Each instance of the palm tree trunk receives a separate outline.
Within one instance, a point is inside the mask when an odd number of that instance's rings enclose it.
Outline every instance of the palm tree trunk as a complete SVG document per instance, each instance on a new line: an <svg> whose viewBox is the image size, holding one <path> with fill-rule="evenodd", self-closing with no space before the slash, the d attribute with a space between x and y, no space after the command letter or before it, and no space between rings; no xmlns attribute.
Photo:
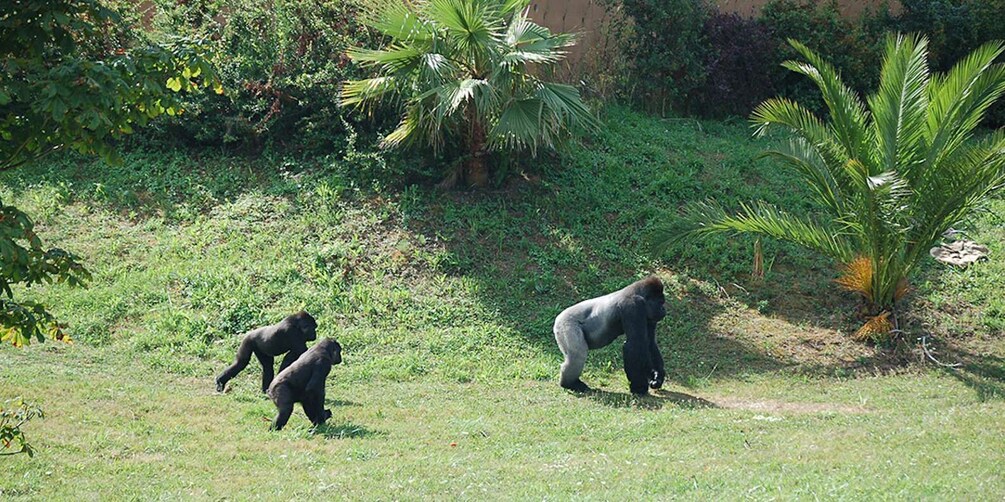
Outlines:
<svg viewBox="0 0 1005 502"><path fill-rule="evenodd" d="M485 163L486 132L484 126L478 119L476 111L473 105L469 105L467 112L469 127L468 143L469 155L463 166L463 179L468 186L476 188L486 188L489 183L489 176L488 167Z"/></svg>

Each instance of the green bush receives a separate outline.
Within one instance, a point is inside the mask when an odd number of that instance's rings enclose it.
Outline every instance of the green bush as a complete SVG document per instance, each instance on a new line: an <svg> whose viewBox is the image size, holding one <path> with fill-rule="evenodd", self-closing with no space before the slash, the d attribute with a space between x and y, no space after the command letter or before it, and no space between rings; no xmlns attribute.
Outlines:
<svg viewBox="0 0 1005 502"><path fill-rule="evenodd" d="M332 149L332 141L345 135L342 109L338 107L338 91L343 81L361 76L361 70L344 55L348 47L374 44L371 32L357 22L359 7L350 0L205 0L185 2L158 0L150 28L156 33L183 33L211 38L216 53L215 62L227 93L222 96L207 95L194 97L187 104L186 112L197 117L167 125L168 131L183 138L210 144L266 145Z"/></svg>
<svg viewBox="0 0 1005 502"><path fill-rule="evenodd" d="M669 110L687 111L688 97L705 83L704 59L708 48L702 37L703 26L714 10L703 0L621 0L624 10L634 21L634 54L630 94L638 105L650 112L664 114Z"/></svg>
<svg viewBox="0 0 1005 502"><path fill-rule="evenodd" d="M948 70L953 63L981 44L994 40L1005 40L1005 25L1002 21L1002 17L1005 12L1005 0L902 0L902 12L895 18L889 21L888 28L905 32L916 32L925 34L930 40L930 49L933 68L942 71ZM997 127L1005 124L1005 105L1000 103L989 111L984 124Z"/></svg>
<svg viewBox="0 0 1005 502"><path fill-rule="evenodd" d="M799 56L786 41L790 39L798 40L820 54L834 65L846 83L854 90L861 93L876 86L877 81L882 35L866 28L871 26L859 20L854 20L843 17L834 1L796 0L770 0L761 11L760 20L767 28L776 42L776 51L772 73L773 87L779 95L795 100L813 109L820 109L824 106L813 84L779 66L781 62Z"/></svg>

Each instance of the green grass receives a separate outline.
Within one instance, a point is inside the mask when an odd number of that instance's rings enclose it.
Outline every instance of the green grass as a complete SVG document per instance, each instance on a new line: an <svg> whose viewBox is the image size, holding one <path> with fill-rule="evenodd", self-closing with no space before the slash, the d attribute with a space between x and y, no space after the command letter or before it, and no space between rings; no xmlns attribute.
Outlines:
<svg viewBox="0 0 1005 502"><path fill-rule="evenodd" d="M753 140L743 123L661 120L613 109L606 132L488 193L449 193L388 183L396 169L377 156L355 153L323 159L245 159L180 151L132 151L120 167L68 157L9 173L3 180L2 198L35 216L44 241L81 254L96 277L88 289L34 288L17 294L46 302L67 323L75 345L50 342L23 350L0 347L1 399L21 395L40 404L48 415L25 429L40 451L34 459L5 457L0 466L0 494L37 498L321 497L362 498L621 498L635 496L794 498L999 498L1005 495L1005 448L1000 417L1005 408L1005 330L1003 201L974 223L969 235L991 248L992 260L959 272L930 263L916 280L906 324L911 336L932 335L938 357L967 364L959 370L938 370L909 345L891 353L848 340L858 323L855 299L833 286L833 264L789 245L764 242L770 268L765 280L750 279L752 240L719 238L654 255L647 240L685 202L713 197L728 204L762 198L801 212L812 210L796 178L771 161L755 160L767 140ZM603 391L583 398L561 391L554 380L561 359L550 332L554 315L578 300L615 289L651 271L662 275L670 293L669 316L658 332L670 375L667 392L639 401L628 396L618 343L590 355L584 379ZM234 380L227 395L214 395L212 376L230 362L240 333L301 308L316 315L320 335L338 337L346 359L328 381L332 423L312 435L299 408L288 431L268 433L266 421L274 409L258 392L255 364Z"/></svg>

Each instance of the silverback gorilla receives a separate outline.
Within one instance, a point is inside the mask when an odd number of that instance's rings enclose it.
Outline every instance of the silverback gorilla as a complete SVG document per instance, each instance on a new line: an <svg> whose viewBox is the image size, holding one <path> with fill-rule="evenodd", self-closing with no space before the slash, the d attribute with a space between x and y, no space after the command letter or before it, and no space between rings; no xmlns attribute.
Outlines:
<svg viewBox="0 0 1005 502"><path fill-rule="evenodd" d="M278 411L271 428L275 430L281 430L289 420L295 403L299 402L312 424L318 426L332 416L330 410L324 409L326 379L333 365L341 363L341 347L333 338L326 338L312 347L287 368L279 373L268 389L267 393L277 407Z"/></svg>
<svg viewBox="0 0 1005 502"><path fill-rule="evenodd" d="M252 354L256 356L263 368L262 379L262 392L267 392L274 375L274 357L286 353L280 366L280 373L289 366L302 354L307 351L306 342L315 340L317 324L314 318L304 310L287 317L276 324L255 329L245 334L238 349L235 362L216 377L216 392L223 392L228 381L233 378L248 365Z"/></svg>
<svg viewBox="0 0 1005 502"><path fill-rule="evenodd" d="M613 293L583 301L566 309L556 317L553 330L557 342L566 359L561 366L560 386L578 392L590 391L589 387L580 379L589 350L598 349L608 345L621 335L627 334L623 350L624 369L633 394L644 395L648 393L648 388L659 389L665 380L664 362L657 345L655 330L657 323L666 316L663 286L658 277L650 276Z"/></svg>

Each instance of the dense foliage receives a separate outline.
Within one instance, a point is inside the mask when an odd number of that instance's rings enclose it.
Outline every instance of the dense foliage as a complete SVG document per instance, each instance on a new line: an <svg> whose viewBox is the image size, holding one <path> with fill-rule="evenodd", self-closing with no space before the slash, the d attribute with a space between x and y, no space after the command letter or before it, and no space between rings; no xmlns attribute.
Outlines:
<svg viewBox="0 0 1005 502"><path fill-rule="evenodd" d="M350 46L377 44L375 34L358 23L358 3L349 0L206 0L185 2L158 0L148 26L154 37L179 32L207 40L213 54L213 62L227 91L225 95L204 94L191 96L186 103L187 110L195 119L174 121L168 129L172 136L212 145L225 144L260 147L270 145L330 151L334 139L339 141L345 134L344 113L337 105L339 88L345 80L363 76L345 53Z"/></svg>
<svg viewBox="0 0 1005 502"><path fill-rule="evenodd" d="M705 83L705 68L703 64L707 47L703 42L702 29L712 10L705 0L681 0L669 2L662 0L621 0L623 11L633 19L635 24L633 52L630 56L633 60L633 71L630 86L630 94L634 102L650 112L664 113L687 106L689 96Z"/></svg>
<svg viewBox="0 0 1005 502"><path fill-rule="evenodd" d="M775 95L773 78L778 62L776 45L771 32L765 24L756 20L743 18L736 14L717 13L706 20L703 30L704 40L710 45L710 50L704 52L703 63L706 75L704 85L697 87L690 96L691 112L704 116L725 116L743 114L752 109L767 96Z"/></svg>
<svg viewBox="0 0 1005 502"><path fill-rule="evenodd" d="M595 119L582 101L577 87L543 80L541 70L562 60L575 38L567 34L555 34L527 18L529 0L433 0L404 3L393 1L381 3L367 18L367 24L387 36L392 42L384 49L352 48L349 57L377 70L380 76L346 82L342 92L342 105L371 109L380 102L402 103L404 110L399 126L382 140L384 146L426 145L438 150L449 140L463 143L466 156L448 180L462 180L466 185L486 187L491 177L484 155L490 150L529 150L535 153L539 147L553 147L573 128L595 126Z"/></svg>
<svg viewBox="0 0 1005 502"><path fill-rule="evenodd" d="M1005 3L1001 0L905 0L895 12L881 6L856 18L844 15L836 3L829 0L768 0L753 19L719 12L712 1L665 2L646 0L610 0L606 7L610 12L630 14L635 27L628 35L632 49L624 54L632 76L621 91L606 94L624 96L647 111L665 114L672 112L702 116L747 115L757 103L773 95L786 96L818 111L824 107L812 85L784 70L780 63L798 55L785 41L795 38L825 57L841 74L845 82L860 94L876 86L885 33L912 32L928 35L933 69L944 71L967 52L990 40L1005 39L1005 26L999 21L1005 13ZM1005 123L1005 105L990 110L987 121L995 126Z"/></svg>
<svg viewBox="0 0 1005 502"><path fill-rule="evenodd" d="M908 279L930 248L938 243L948 229L960 224L1005 184L1005 131L976 140L973 135L985 112L1005 91L1005 66L994 62L1005 50L1001 43L988 43L965 57L946 74L930 73L926 38L911 36L888 37L879 88L864 103L842 79L834 66L799 42L791 43L807 62L786 61L785 67L810 79L818 88L829 112L824 120L802 105L784 98L770 99L756 109L751 119L761 132L779 126L793 136L786 145L768 153L794 168L812 190L824 220L796 216L768 204L743 205L735 215L713 203L690 206L685 219L691 224L685 235L732 232L761 234L797 243L838 260L846 266L838 283L863 295L883 324L908 289Z"/></svg>
<svg viewBox="0 0 1005 502"><path fill-rule="evenodd" d="M0 170L10 169L62 148L109 157L113 156L112 141L164 113L175 115L183 112L178 92L218 84L212 68L204 56L204 47L198 40L174 38L161 45L143 43L122 23L118 14L94 0L61 0L46 2L16 0L0 3L0 142Z"/></svg>

